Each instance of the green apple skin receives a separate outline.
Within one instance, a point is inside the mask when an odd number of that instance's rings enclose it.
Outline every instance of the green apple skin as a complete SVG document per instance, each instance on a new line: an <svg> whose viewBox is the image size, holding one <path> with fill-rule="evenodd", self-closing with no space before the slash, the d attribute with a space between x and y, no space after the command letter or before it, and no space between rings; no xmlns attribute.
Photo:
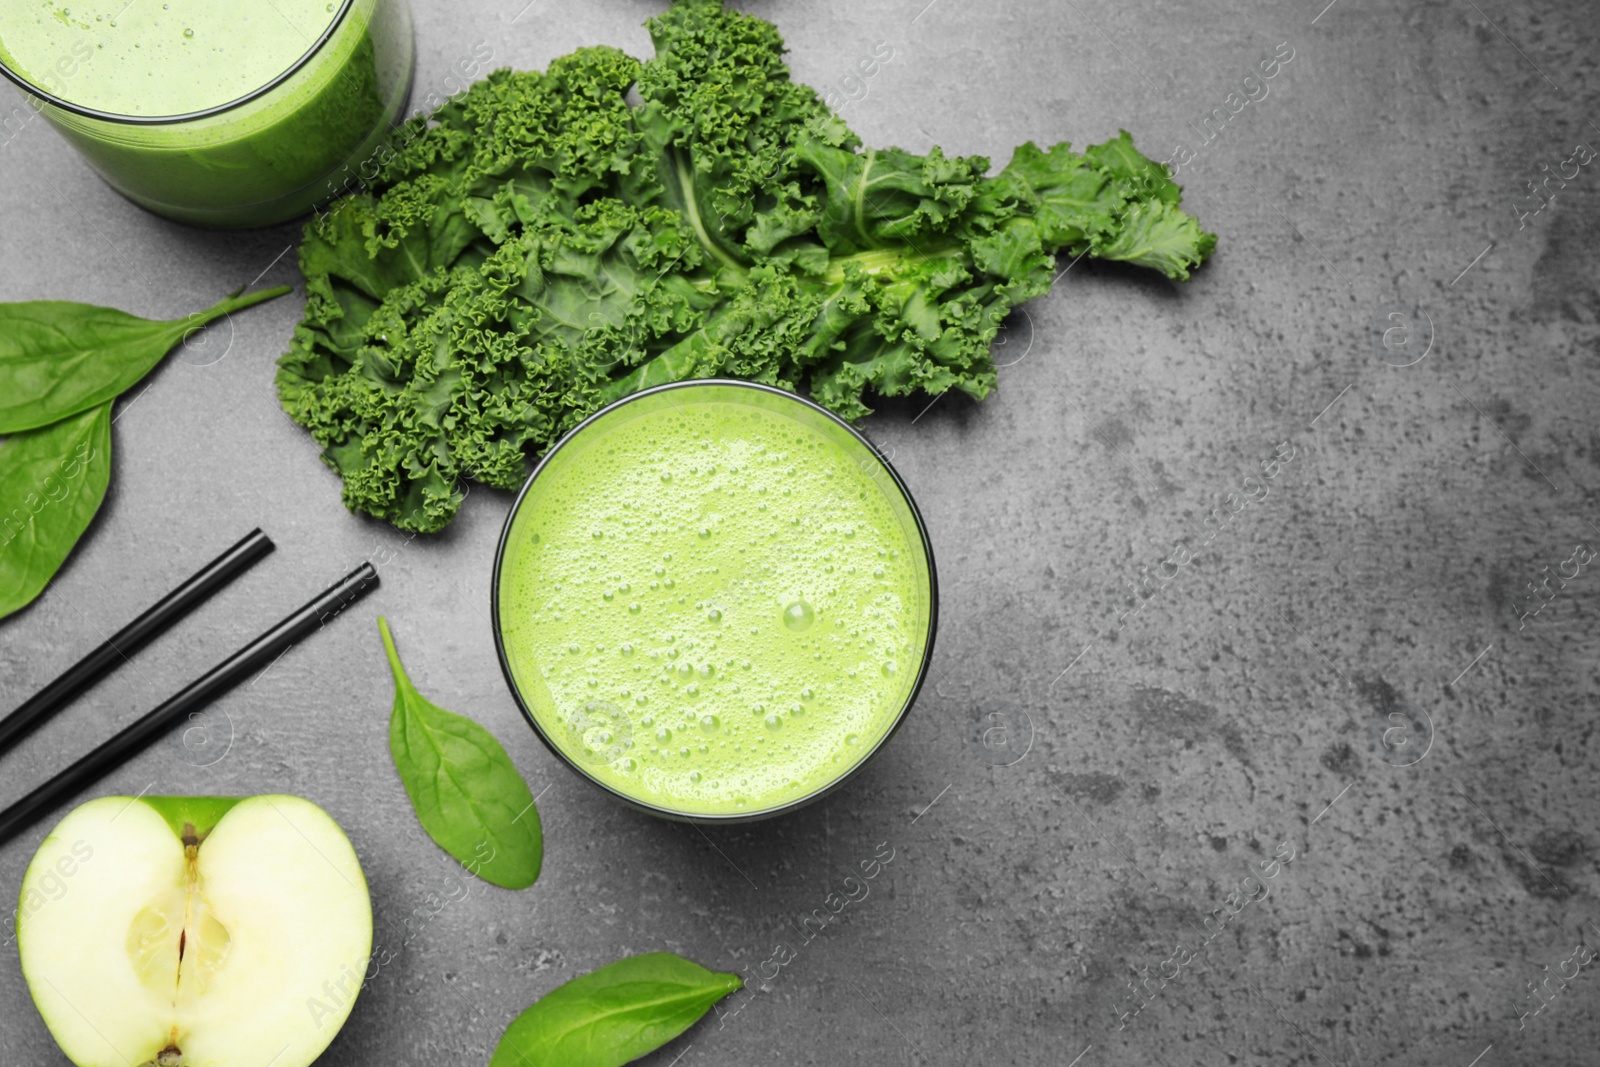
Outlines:
<svg viewBox="0 0 1600 1067"><path fill-rule="evenodd" d="M195 833L202 839L210 833L221 820L223 816L244 798L232 797L202 797L146 796L140 800L162 816L181 841L187 833Z"/></svg>
<svg viewBox="0 0 1600 1067"><path fill-rule="evenodd" d="M306 1067L325 1050L353 1010L372 951L372 911L367 885L350 840L321 808L298 796L268 795L252 797L105 797L72 810L45 838L24 876L15 927L22 969L36 1006L62 1051L79 1067L233 1067L258 1061L278 1067Z"/></svg>

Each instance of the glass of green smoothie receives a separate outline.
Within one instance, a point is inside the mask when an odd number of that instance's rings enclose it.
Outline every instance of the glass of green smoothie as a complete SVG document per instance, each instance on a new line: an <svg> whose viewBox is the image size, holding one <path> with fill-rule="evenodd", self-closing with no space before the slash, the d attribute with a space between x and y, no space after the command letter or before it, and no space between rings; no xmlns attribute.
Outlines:
<svg viewBox="0 0 1600 1067"><path fill-rule="evenodd" d="M620 400L583 422L545 455L520 492L501 534L492 587L494 627L501 664L521 709L545 744L564 762L626 804L657 816L698 821L745 821L789 811L830 792L883 748L915 699L931 658L937 615L936 571L924 524L902 480L867 440L824 408L780 389L737 381L700 380L661 386Z"/></svg>
<svg viewBox="0 0 1600 1067"><path fill-rule="evenodd" d="M45 117L118 192L151 211L180 221L219 227L259 226L290 219L356 184L356 174L381 164L383 143L407 103L415 49L405 0L168 0L0 0L0 71L23 90L26 105Z"/></svg>

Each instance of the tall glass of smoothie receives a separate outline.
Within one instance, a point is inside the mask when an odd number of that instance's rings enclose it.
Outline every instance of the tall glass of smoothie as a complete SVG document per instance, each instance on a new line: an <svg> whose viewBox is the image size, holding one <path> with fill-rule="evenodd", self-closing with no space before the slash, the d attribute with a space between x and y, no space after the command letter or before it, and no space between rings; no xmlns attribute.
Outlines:
<svg viewBox="0 0 1600 1067"><path fill-rule="evenodd" d="M344 177L373 159L407 102L415 45L406 0L0 0L0 70L23 90L26 106L43 115L111 185L129 199L159 214L190 223L224 227L263 226L305 213L345 188Z"/></svg>
<svg viewBox="0 0 1600 1067"><path fill-rule="evenodd" d="M931 656L936 620L936 577L927 531L902 481L873 447L849 426L811 402L768 386L715 380L679 383L635 394L597 413L548 452L522 489L502 533L493 582L494 620L502 667L525 716L557 757L634 808L670 818L742 821L789 811L835 788L883 747L915 699Z"/></svg>

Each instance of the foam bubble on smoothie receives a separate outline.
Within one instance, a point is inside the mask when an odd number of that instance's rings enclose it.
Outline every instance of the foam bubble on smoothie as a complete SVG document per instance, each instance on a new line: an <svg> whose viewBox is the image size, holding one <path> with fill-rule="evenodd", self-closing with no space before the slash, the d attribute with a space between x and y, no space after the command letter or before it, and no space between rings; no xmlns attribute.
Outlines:
<svg viewBox="0 0 1600 1067"><path fill-rule="evenodd" d="M883 487L833 440L778 413L739 404L685 402L608 428L579 455L570 444L540 476L521 505L502 569L500 618L508 659L524 693L548 693L548 707L529 699L548 735L591 774L628 795L676 810L710 814L763 809L801 798L847 771L891 727L917 673L897 666L921 661L929 616L920 543L914 548ZM599 731L592 715L573 712L598 699L627 717L625 724L608 717ZM539 685L522 684L535 671Z"/></svg>
<svg viewBox="0 0 1600 1067"><path fill-rule="evenodd" d="M247 95L291 68L319 40L339 9L325 0L274 0L270 3L245 3L238 0L192 0L178 5L120 0L22 0L9 4L0 29L0 59L33 84L69 102L102 111L137 116L179 115L223 105Z"/></svg>

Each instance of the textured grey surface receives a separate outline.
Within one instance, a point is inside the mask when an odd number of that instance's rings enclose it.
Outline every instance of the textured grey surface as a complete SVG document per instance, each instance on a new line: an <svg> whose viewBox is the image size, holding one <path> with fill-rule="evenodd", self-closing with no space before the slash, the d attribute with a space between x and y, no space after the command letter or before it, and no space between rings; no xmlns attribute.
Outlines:
<svg viewBox="0 0 1600 1067"><path fill-rule="evenodd" d="M1586 166L1519 230L1514 206L1581 141L1597 145L1596 24L1588 4L1301 2L749 2L786 32L796 76L846 99L846 75L882 40L896 53L843 112L868 142L1006 157L1018 141L1101 140L1124 127L1161 159L1284 41L1295 57L1181 174L1189 208L1222 237L1218 255L1188 286L1080 264L1007 329L999 391L985 402L889 405L866 423L918 495L938 552L944 599L933 683L884 757L843 792L781 822L701 832L624 812L554 762L519 719L497 670L486 612L492 547L509 497L479 491L446 536L415 541L345 512L309 438L276 410L271 371L297 316L299 295L254 310L168 363L117 410L114 485L99 520L41 601L0 625L0 706L15 703L253 524L271 532L277 554L0 763L0 803L16 796L360 559L389 553L377 595L214 707L212 748L164 743L105 780L96 793L296 791L325 806L350 833L371 881L384 961L324 1063L483 1063L507 1021L544 991L623 954L663 948L752 976L753 996L652 1057L653 1064L840 1063L1593 1065L1600 1040L1600 977L1554 978L1581 938L1597 942L1597 575L1585 571L1519 628L1528 589L1600 536L1600 323L1600 161ZM160 317L183 315L247 281L295 283L290 227L234 235L194 231L142 214L104 187L40 121L0 147L0 299L83 299ZM546 872L531 891L458 890L448 863L418 829L385 750L390 683L371 616L388 614L418 686L496 732L542 799ZM581 44L610 43L647 56L646 1L418 3L420 96L484 39L504 64L535 68ZM0 1064L57 1063L9 948L0 959ZM883 841L896 857L870 891L807 944L793 926ZM1202 949L1194 930L1280 842L1296 857ZM1377 341L1390 304L1420 307L1431 322L1431 351L1410 367ZM1194 531L1287 440L1295 456L1210 540ZM13 893L42 828L0 850L0 892ZM754 977L782 942L795 954L769 982ZM1150 574L1143 610L1129 615L1129 585ZM1185 537L1195 559L1161 566ZM1163 966L1183 940L1198 958ZM1150 989L1137 1016L1130 980Z"/></svg>

